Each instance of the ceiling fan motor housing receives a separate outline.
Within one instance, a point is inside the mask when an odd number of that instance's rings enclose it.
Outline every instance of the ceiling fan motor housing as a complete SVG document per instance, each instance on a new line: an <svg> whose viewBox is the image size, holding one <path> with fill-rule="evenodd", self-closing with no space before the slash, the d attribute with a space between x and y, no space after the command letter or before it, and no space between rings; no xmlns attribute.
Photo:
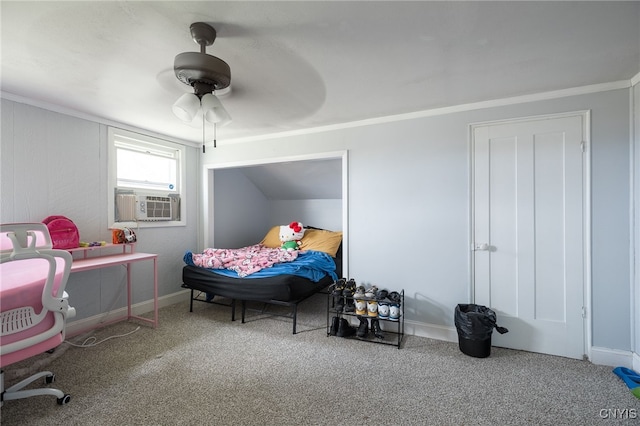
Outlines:
<svg viewBox="0 0 640 426"><path fill-rule="evenodd" d="M226 62L216 57L204 53L194 52L184 52L176 56L174 62L174 70L177 78L182 82L191 86L196 82L200 82L208 84L212 86L214 90L220 90L228 87L231 81L230 68Z"/></svg>
<svg viewBox="0 0 640 426"><path fill-rule="evenodd" d="M214 56L205 53L206 46L212 45L216 37L216 32L214 28L207 24L202 22L196 22L191 25L190 29L193 40L202 47L200 52L186 52L176 55L174 62L174 71L177 78L182 82L196 89L196 94L200 97L204 94L203 90L213 91L227 88L230 84L231 80L230 67L226 62Z"/></svg>

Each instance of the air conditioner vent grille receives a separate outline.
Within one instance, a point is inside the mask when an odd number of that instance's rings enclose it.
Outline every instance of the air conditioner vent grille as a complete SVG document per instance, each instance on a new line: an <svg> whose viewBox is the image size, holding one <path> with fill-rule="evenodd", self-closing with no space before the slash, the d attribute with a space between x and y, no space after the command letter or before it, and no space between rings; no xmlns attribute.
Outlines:
<svg viewBox="0 0 640 426"><path fill-rule="evenodd" d="M149 221L172 220L172 207L171 198L160 196L151 196L147 195L145 196L138 196L137 220L144 221Z"/></svg>

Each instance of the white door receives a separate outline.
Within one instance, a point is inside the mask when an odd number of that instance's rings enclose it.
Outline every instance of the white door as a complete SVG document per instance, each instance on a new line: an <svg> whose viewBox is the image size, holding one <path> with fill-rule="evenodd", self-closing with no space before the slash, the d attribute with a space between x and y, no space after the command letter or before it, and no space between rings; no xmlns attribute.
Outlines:
<svg viewBox="0 0 640 426"><path fill-rule="evenodd" d="M472 127L473 207L473 274L475 303L489 307L496 312L499 325L509 329L509 333L501 335L493 331L492 345L580 359L585 353L584 308L585 286L585 168L585 114L578 115L479 125Z"/></svg>

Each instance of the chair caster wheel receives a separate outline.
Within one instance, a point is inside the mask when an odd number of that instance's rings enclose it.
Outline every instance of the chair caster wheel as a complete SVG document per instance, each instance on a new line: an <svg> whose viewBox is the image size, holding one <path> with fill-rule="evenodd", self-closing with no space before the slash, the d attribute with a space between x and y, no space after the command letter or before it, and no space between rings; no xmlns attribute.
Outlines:
<svg viewBox="0 0 640 426"><path fill-rule="evenodd" d="M71 398L71 395L67 394L65 394L62 398L58 398L57 401L58 405L63 405L68 404Z"/></svg>
<svg viewBox="0 0 640 426"><path fill-rule="evenodd" d="M54 382L55 380L55 374L53 374L45 377L45 382L46 384L50 384Z"/></svg>

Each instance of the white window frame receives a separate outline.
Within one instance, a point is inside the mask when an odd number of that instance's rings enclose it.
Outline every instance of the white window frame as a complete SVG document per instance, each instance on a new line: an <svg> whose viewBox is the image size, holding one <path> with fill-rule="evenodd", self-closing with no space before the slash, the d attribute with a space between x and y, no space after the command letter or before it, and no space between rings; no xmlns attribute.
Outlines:
<svg viewBox="0 0 640 426"><path fill-rule="evenodd" d="M111 225L110 228L150 228L180 226L186 226L186 213L185 208L187 200L186 187L186 147L176 143L145 135L109 126L108 131L108 221ZM166 221L155 221L115 222L115 190L117 186L117 167L116 144L119 141L125 141L128 145L137 146L142 150L150 144L159 147L160 150L164 149L178 151L178 166L176 188L175 193L180 194L180 220ZM145 190L137 190L146 194L163 193L166 195L167 191Z"/></svg>

